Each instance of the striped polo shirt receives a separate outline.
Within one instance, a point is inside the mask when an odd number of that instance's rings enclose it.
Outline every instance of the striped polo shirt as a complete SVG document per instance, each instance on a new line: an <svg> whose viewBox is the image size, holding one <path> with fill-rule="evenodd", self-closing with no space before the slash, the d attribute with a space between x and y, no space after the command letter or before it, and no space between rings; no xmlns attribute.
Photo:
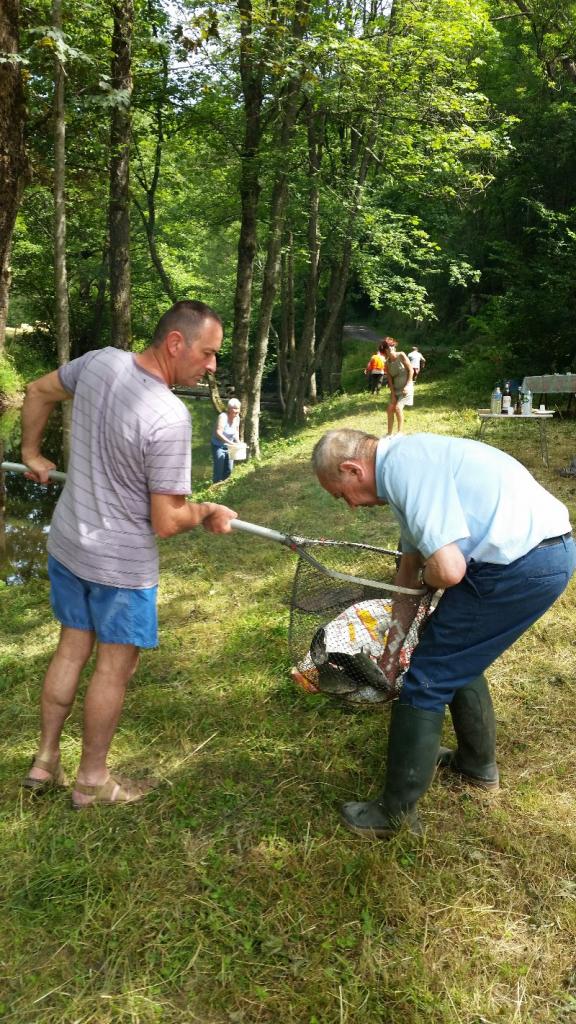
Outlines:
<svg viewBox="0 0 576 1024"><path fill-rule="evenodd" d="M158 581L158 551L150 520L150 493L188 495L191 490L191 420L187 409L162 380L140 367L131 353L109 347L85 355L60 368L59 376L62 386L73 395L71 450L66 482L53 517L48 542L48 552L80 578L98 583L134 589L154 586Z"/></svg>

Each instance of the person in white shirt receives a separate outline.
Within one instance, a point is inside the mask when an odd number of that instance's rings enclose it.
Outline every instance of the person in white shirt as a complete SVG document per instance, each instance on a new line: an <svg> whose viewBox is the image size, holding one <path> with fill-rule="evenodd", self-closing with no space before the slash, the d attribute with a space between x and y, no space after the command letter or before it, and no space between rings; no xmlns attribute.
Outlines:
<svg viewBox="0 0 576 1024"><path fill-rule="evenodd" d="M240 419L241 402L235 398L231 398L228 402L226 412L219 413L211 441L213 461L213 483L217 483L225 480L231 475L234 463L229 454L229 445L239 441Z"/></svg>
<svg viewBox="0 0 576 1024"><path fill-rule="evenodd" d="M421 369L425 366L426 362L425 358L416 345L414 345L408 354L408 358L413 370L413 381L415 382L420 373Z"/></svg>

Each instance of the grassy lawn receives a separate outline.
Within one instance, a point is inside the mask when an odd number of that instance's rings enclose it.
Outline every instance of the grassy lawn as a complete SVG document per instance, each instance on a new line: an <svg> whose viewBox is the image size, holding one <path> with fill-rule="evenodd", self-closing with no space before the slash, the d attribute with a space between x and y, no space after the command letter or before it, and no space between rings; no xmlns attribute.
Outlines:
<svg viewBox="0 0 576 1024"><path fill-rule="evenodd" d="M575 587L489 671L498 721L502 791L490 796L436 780L421 805L426 828L422 841L404 833L388 844L363 842L339 827L335 810L340 801L377 794L385 759L387 712L346 714L326 700L296 691L288 679L287 600L295 562L288 551L241 534L217 539L201 531L162 543L161 649L143 654L113 749L113 764L127 773L153 772L164 785L143 805L72 814L66 793L34 802L17 785L36 744L38 688L57 635L43 581L3 591L0 611L2 924L0 943L0 1017L15 1024L273 1024L545 1024L576 1020L576 900ZM395 543L397 532L387 510L351 511L322 492L307 469L311 446L326 428L339 423L384 432L384 398L345 395L316 410L301 434L270 444L261 463L240 467L226 484L199 490L236 508L242 518L293 532ZM562 480L556 472L574 453L572 424L557 422L549 426L551 469L541 466L536 435L520 426L487 436L515 454L576 513L576 481ZM422 382L407 429L474 436L477 417L440 383ZM72 775L79 756L81 715L77 708L66 728L62 756ZM444 739L452 738L448 715Z"/></svg>

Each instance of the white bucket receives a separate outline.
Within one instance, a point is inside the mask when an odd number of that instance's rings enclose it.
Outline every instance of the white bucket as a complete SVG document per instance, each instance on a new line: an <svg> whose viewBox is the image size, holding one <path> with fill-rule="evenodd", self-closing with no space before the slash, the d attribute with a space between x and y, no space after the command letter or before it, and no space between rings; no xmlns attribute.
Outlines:
<svg viewBox="0 0 576 1024"><path fill-rule="evenodd" d="M228 453L232 461L245 461L247 458L247 444L241 441L233 442L228 443Z"/></svg>

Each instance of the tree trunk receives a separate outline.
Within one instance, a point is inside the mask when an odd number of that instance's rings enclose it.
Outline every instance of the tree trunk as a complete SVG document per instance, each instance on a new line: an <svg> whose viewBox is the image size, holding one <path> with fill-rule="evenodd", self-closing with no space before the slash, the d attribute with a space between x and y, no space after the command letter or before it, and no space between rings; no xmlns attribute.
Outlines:
<svg viewBox="0 0 576 1024"><path fill-rule="evenodd" d="M65 73L60 58L56 54L55 60L54 109L54 268L57 357L59 366L65 365L70 358L69 309L66 252L66 210L65 187L66 157L65 100ZM59 34L62 30L62 17L61 0L53 0L52 9L52 20L54 28Z"/></svg>
<svg viewBox="0 0 576 1024"><path fill-rule="evenodd" d="M173 304L177 301L177 294L173 284L168 274L165 269L156 245L155 228L155 219L149 215L148 218L140 204L136 199L135 204L141 216L145 229L149 251L153 266L157 273L164 291Z"/></svg>
<svg viewBox="0 0 576 1024"><path fill-rule="evenodd" d="M316 393L315 369L322 368L323 388L331 393L340 383L342 358L341 349L341 327L349 281L355 223L361 206L363 188L374 157L374 147L377 135L377 127L373 118L369 124L355 126L349 135L342 129L342 165L350 183L346 206L348 212L346 229L341 233L344 239L341 251L333 261L333 268L326 304L327 315L320 338L315 337L317 294L320 275L318 234L319 200L316 186L312 185L310 193L308 227L309 272L307 285L305 315L301 341L298 346L291 374L290 388L286 401L284 426L303 420L305 400ZM312 183L318 178L322 155L323 118L317 116L309 121L309 173ZM392 0L389 8L387 49L390 51L397 28L398 0ZM338 358L334 371L327 363L329 352ZM371 4L369 20L375 17L375 7ZM344 145L349 138L348 150ZM336 374L337 380L332 378L332 373Z"/></svg>
<svg viewBox="0 0 576 1024"><path fill-rule="evenodd" d="M363 188L373 157L374 127L366 134L359 129L353 133L346 168L351 180L350 194L347 206L348 214L346 227L343 231L344 242L341 250L334 259L331 280L325 305L328 313L320 336L317 340L315 350L309 345L298 349L296 366L293 372L293 394L291 398L291 414L285 416L285 425L302 420L304 416L304 405L310 389L310 382L316 368L323 367L323 381L331 372L325 362L325 354L335 335L343 313L349 280L355 222L360 209Z"/></svg>
<svg viewBox="0 0 576 1024"><path fill-rule="evenodd" d="M89 283L87 299L91 312L91 319L82 332L71 341L71 358L75 358L99 347L105 310L106 306L109 262L109 245L107 237L103 243L100 267L96 279L96 293L93 299L92 294L93 280Z"/></svg>
<svg viewBox="0 0 576 1024"><path fill-rule="evenodd" d="M248 386L248 397L247 410L244 421L244 435L250 447L252 456L259 456L259 421L261 405L261 388L267 351L272 312L276 293L288 182L285 173L281 172L274 187L271 203L268 249L263 278L261 301Z"/></svg>
<svg viewBox="0 0 576 1024"><path fill-rule="evenodd" d="M244 427L246 439L254 456L259 455L259 422L261 402L261 388L268 345L270 328L279 275L281 244L283 235L290 170L289 165L290 151L301 93L301 83L304 72L304 68L290 79L281 101L282 119L277 148L278 171L271 198L268 246L264 271L260 309L252 359L247 410ZM295 42L302 39L306 28L309 5L308 0L299 0L296 6L292 36Z"/></svg>
<svg viewBox="0 0 576 1024"><path fill-rule="evenodd" d="M261 388L268 346L269 334L279 275L281 244L283 235L286 204L288 192L288 171L282 168L273 188L270 210L269 236L266 261L264 270L260 309L251 363L248 393L248 405L244 423L244 435L251 449L252 455L257 457L259 453L259 422L261 403ZM297 94L294 90L286 111L282 129L283 143L279 148L281 153L285 153L284 167L288 153L288 145L292 135L296 114Z"/></svg>
<svg viewBox="0 0 576 1024"><path fill-rule="evenodd" d="M110 258L111 339L114 346L128 350L131 346L131 322L130 227L129 182L131 127L131 114L130 103L132 88L131 50L134 14L133 0L116 0L112 5L113 21L111 80L113 89L121 92L111 112L110 155L110 189L109 212Z"/></svg>
<svg viewBox="0 0 576 1024"><path fill-rule="evenodd" d="M4 348L9 304L9 298L11 282L11 252L12 246L10 241L6 250L4 258L0 267L0 356Z"/></svg>
<svg viewBox="0 0 576 1024"><path fill-rule="evenodd" d="M287 240L281 255L281 296L280 331L277 340L278 387L280 404L284 413L287 392L289 387L290 371L295 351L294 283L293 235L291 231L287 231Z"/></svg>
<svg viewBox="0 0 576 1024"><path fill-rule="evenodd" d="M11 275L10 270L10 259L12 236L21 193L28 171L28 165L24 144L25 107L20 64L8 60L0 60L0 180L1 184L0 193L0 354L4 347ZM17 54L19 43L19 0L4 0L0 5L0 54Z"/></svg>
<svg viewBox="0 0 576 1024"><path fill-rule="evenodd" d="M308 172L310 184L309 190L307 239L308 249L308 270L305 293L304 313L300 340L293 363L287 390L284 424L304 421L304 400L307 394L314 402L316 398L316 382L313 374L308 375L306 382L300 380L302 369L313 365L315 347L317 295L319 275L320 247L319 213L320 205L319 175L322 157L322 142L325 120L325 114L308 108Z"/></svg>
<svg viewBox="0 0 576 1024"><path fill-rule="evenodd" d="M140 171L134 173L145 194L146 202L146 210L136 198L135 204L141 217L144 227L151 259L160 280L163 289L173 304L177 301L177 292L164 266L156 245L156 197L161 171L164 141L164 126L163 105L166 101L167 97L169 71L167 58L165 54L161 54L162 72L161 90L156 97L154 116L156 131L152 176L149 182L138 148Z"/></svg>
<svg viewBox="0 0 576 1024"><path fill-rule="evenodd" d="M322 397L332 395L341 390L342 384L341 380L343 357L342 333L345 318L344 309L345 302L343 301L340 308L340 314L336 322L332 321L333 326L326 342L318 370ZM337 291L336 282L340 275L340 265L333 265L329 293L333 294Z"/></svg>
<svg viewBox="0 0 576 1024"><path fill-rule="evenodd" d="M259 152L262 134L261 113L263 98L263 69L261 63L255 61L252 49L252 0L238 0L241 36L240 47L240 72L244 101L245 125L241 157L240 178L241 221L238 246L237 274L234 301L234 323L232 335L232 352L235 393L246 410L248 395L249 367L249 346L254 268L257 245L257 212L260 193L260 173Z"/></svg>
<svg viewBox="0 0 576 1024"><path fill-rule="evenodd" d="M354 222L358 212L358 208L351 214L347 235L339 261L334 270L326 304L328 312L327 319L317 346L315 361L315 366L321 366L326 351L332 339L343 312L349 279L352 250L352 236Z"/></svg>
<svg viewBox="0 0 576 1024"><path fill-rule="evenodd" d="M56 53L55 60L54 104L54 265L56 340L58 365L63 366L70 361L70 339L68 287L66 253L66 232L67 226L65 188L66 156L65 103L65 71L60 57ZM63 408L63 464L67 466L70 449L71 417L71 404L67 403ZM62 34L62 9L61 0L52 0L52 21L55 32Z"/></svg>

